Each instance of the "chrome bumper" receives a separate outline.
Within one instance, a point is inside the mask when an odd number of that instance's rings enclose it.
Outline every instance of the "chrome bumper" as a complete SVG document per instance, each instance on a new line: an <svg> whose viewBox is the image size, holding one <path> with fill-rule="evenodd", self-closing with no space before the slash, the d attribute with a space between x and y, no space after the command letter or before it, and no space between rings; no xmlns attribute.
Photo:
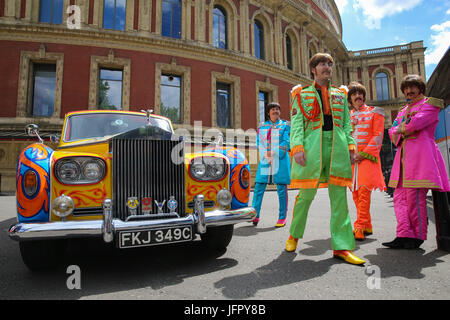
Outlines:
<svg viewBox="0 0 450 320"><path fill-rule="evenodd" d="M256 216L256 212L253 207L249 207L233 210L217 210L206 212L204 210L204 200L203 196L196 196L194 203L194 213L185 217L178 218L136 221L124 221L112 218L112 208L110 199L106 199L103 203L103 220L81 221L68 221L37 223L19 223L10 227L9 232L10 238L17 241L68 238L99 237L102 236L105 242L109 243L113 241L116 232L132 230L137 231L146 229L193 225L195 232L201 234L206 232L207 227L233 224L241 222L250 221Z"/></svg>

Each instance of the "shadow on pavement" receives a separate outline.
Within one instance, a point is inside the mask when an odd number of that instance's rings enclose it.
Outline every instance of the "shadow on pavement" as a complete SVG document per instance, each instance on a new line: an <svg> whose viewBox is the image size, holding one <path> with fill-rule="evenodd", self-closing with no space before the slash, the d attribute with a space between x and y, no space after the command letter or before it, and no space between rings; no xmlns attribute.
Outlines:
<svg viewBox="0 0 450 320"><path fill-rule="evenodd" d="M381 272L381 278L398 277L402 277L410 279L420 279L426 276L421 272L425 268L433 267L444 261L439 259L439 258L449 254L449 253L439 250L432 251L425 254L426 250L420 249L408 250L404 249L376 248L376 254L372 255L366 255L365 257L371 264L379 267Z"/></svg>
<svg viewBox="0 0 450 320"><path fill-rule="evenodd" d="M289 252L283 251L279 256L268 264L257 269L249 273L230 277L226 277L215 283L215 287L221 289L224 296L234 299L239 299L252 298L260 290L296 283L319 277L327 273L332 265L336 264L336 260L332 258L319 261L305 260L293 261L297 255L295 252Z"/></svg>

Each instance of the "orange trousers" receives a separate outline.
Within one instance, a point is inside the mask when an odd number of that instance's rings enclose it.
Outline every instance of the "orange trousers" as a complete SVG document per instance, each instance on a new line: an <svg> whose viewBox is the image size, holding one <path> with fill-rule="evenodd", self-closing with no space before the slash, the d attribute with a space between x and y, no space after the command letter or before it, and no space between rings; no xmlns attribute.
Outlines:
<svg viewBox="0 0 450 320"><path fill-rule="evenodd" d="M371 191L364 187L360 187L359 189L353 192L353 198L357 211L357 218L354 224L354 228L372 229L370 210Z"/></svg>

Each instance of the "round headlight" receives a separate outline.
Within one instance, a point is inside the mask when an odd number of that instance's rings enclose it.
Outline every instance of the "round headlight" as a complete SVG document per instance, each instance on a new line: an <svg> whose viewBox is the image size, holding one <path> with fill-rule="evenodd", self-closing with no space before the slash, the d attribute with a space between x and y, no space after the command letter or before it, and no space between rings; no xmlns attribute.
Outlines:
<svg viewBox="0 0 450 320"><path fill-rule="evenodd" d="M75 182L79 178L81 170L80 167L77 162L76 162L72 160L68 160L63 162L57 168L57 174L61 181L64 182Z"/></svg>
<svg viewBox="0 0 450 320"><path fill-rule="evenodd" d="M65 196L64 194L54 199L52 203L52 212L56 215L62 218L66 217L72 213L74 209L74 203L71 197Z"/></svg>
<svg viewBox="0 0 450 320"><path fill-rule="evenodd" d="M207 163L208 172L208 176L213 179L218 179L222 178L225 172L225 165L222 159L220 158L209 158L209 160Z"/></svg>
<svg viewBox="0 0 450 320"><path fill-rule="evenodd" d="M223 207L226 207L231 204L232 200L232 196L230 191L226 189L221 189L217 194L217 203Z"/></svg>
<svg viewBox="0 0 450 320"><path fill-rule="evenodd" d="M192 176L197 179L202 179L205 177L206 171L206 165L203 163L198 162L194 161L191 165L190 169L191 171Z"/></svg>
<svg viewBox="0 0 450 320"><path fill-rule="evenodd" d="M84 177L88 180L93 181L100 179L103 175L103 168L99 162L95 161L88 161L90 162L86 162L83 166L83 173Z"/></svg>

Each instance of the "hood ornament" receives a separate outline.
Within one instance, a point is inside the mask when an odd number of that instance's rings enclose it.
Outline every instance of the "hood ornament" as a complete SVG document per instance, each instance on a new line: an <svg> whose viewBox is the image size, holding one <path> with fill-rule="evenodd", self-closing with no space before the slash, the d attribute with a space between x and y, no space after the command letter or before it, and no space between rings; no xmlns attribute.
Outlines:
<svg viewBox="0 0 450 320"><path fill-rule="evenodd" d="M146 110L142 110L140 111L146 113L147 121L147 125L150 125L150 121L151 117L149 116L155 111L152 109L148 109Z"/></svg>

